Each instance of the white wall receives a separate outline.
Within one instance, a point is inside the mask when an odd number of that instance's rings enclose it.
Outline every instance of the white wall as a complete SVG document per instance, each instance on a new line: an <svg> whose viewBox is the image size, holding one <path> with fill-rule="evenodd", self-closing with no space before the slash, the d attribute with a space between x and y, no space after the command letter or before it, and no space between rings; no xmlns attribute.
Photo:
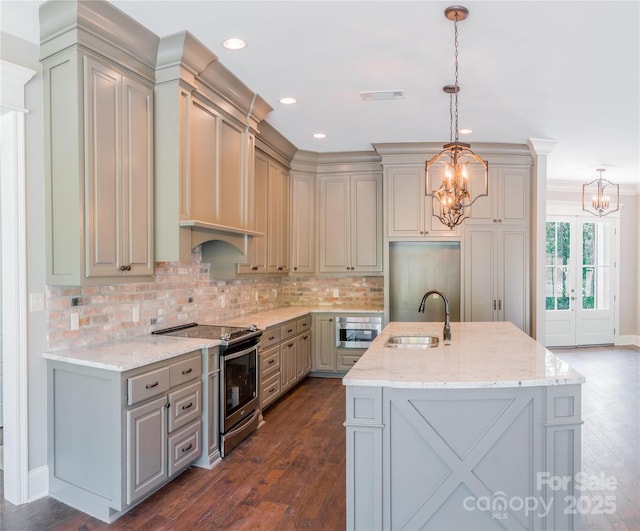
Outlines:
<svg viewBox="0 0 640 531"><path fill-rule="evenodd" d="M627 188L622 188L620 198L621 207L620 214L620 231L619 238L620 260L619 264L620 290L618 294L620 311L618 336L635 338L636 343L640 337L640 281L638 273L638 265L640 261L640 201L640 195L636 192ZM582 196L582 190L581 183L562 183L548 182L547 201L570 201L581 204Z"/></svg>
<svg viewBox="0 0 640 531"><path fill-rule="evenodd" d="M25 130L26 138L26 174L27 248L27 280L29 292L45 292L45 260L44 203L43 132L43 88L38 46L8 34L0 33L0 55L2 59L35 70L38 74L26 85L25 96L25 105L30 111L26 116ZM28 392L29 470L33 471L47 465L46 406L46 365L42 356L46 343L46 312L41 311L28 313Z"/></svg>

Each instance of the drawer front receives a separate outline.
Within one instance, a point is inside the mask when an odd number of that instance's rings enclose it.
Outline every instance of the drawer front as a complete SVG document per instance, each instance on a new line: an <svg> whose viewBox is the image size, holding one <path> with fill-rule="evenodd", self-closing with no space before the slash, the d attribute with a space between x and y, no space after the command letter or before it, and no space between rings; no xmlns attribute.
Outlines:
<svg viewBox="0 0 640 531"><path fill-rule="evenodd" d="M280 330L281 340L283 341L297 334L297 328L296 321L290 321L280 326Z"/></svg>
<svg viewBox="0 0 640 531"><path fill-rule="evenodd" d="M132 405L143 401L153 397L168 392L170 385L170 372L169 367L162 367L162 368L129 378L127 382L128 386L128 405Z"/></svg>
<svg viewBox="0 0 640 531"><path fill-rule="evenodd" d="M278 371L263 381L262 381L260 390L261 404L262 409L266 408L270 404L279 397L280 393L280 372Z"/></svg>
<svg viewBox="0 0 640 531"><path fill-rule="evenodd" d="M175 363L170 366L170 383L171 387L174 387L190 381L194 379L199 379L202 371L201 366L201 362L202 358L199 352L195 356L179 362Z"/></svg>
<svg viewBox="0 0 640 531"><path fill-rule="evenodd" d="M273 327L265 330L264 331L260 339L261 348L265 349L281 341L280 328L278 327Z"/></svg>
<svg viewBox="0 0 640 531"><path fill-rule="evenodd" d="M202 386L200 381L199 381L173 392L169 396L170 411L169 418L169 431L170 433L201 417L202 408Z"/></svg>
<svg viewBox="0 0 640 531"><path fill-rule="evenodd" d="M274 372L279 370L280 366L280 349L281 348L277 347L260 353L260 376L261 380Z"/></svg>
<svg viewBox="0 0 640 531"><path fill-rule="evenodd" d="M301 318L296 321L297 334L301 334L310 330L311 328L311 320L310 316L306 316Z"/></svg>
<svg viewBox="0 0 640 531"><path fill-rule="evenodd" d="M340 354L338 357L338 365L337 370L345 370L347 371L351 369L360 358L362 354Z"/></svg>
<svg viewBox="0 0 640 531"><path fill-rule="evenodd" d="M201 421L198 421L173 434L169 438L168 450L169 452L169 463L168 470L169 476L172 476L186 467L194 460L201 455L202 427Z"/></svg>

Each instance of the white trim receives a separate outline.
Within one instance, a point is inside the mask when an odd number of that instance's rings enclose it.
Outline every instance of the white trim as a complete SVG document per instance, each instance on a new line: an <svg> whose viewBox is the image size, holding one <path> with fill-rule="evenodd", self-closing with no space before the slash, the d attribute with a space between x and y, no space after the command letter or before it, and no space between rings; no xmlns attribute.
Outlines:
<svg viewBox="0 0 640 531"><path fill-rule="evenodd" d="M626 335L622 336L618 336L615 341L615 345L621 345L619 346L630 345L634 345L640 348L640 335Z"/></svg>
<svg viewBox="0 0 640 531"><path fill-rule="evenodd" d="M15 109L24 109L24 85L35 75L34 71L1 60L2 87L1 116L2 125L0 199L2 258L2 320L3 390L4 452L4 497L15 505L26 503L29 498L28 449L27 323L26 201L25 152L25 113Z"/></svg>
<svg viewBox="0 0 640 531"><path fill-rule="evenodd" d="M49 489L49 481L48 466L45 465L38 468L28 471L28 497L27 502L31 502L48 495Z"/></svg>

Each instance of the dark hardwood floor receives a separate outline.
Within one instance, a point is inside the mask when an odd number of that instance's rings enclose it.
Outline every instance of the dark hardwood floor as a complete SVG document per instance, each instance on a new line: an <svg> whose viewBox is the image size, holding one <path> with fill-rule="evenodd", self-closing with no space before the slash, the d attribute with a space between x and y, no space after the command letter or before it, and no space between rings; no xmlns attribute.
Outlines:
<svg viewBox="0 0 640 531"><path fill-rule="evenodd" d="M265 424L231 453L211 471L193 467L109 526L48 497L17 508L5 501L0 502L0 527L3 531L42 530L146 529L155 530L252 529L284 530L303 529L339 530L345 528L345 431L343 424L345 417L345 392L340 379L309 378L264 413Z"/></svg>
<svg viewBox="0 0 640 531"><path fill-rule="evenodd" d="M246 529L290 530L299 529L340 530L345 528L345 478L344 389L339 379L309 378L266 412L264 425L211 471L192 468L110 526L48 498L17 507L0 500L0 529L8 531L37 530L149 529L154 530ZM582 530L640 531L640 350L629 347L601 347L576 349L555 349L555 353L585 375L587 381L583 388L583 434L582 457L583 471L591 477L614 476L619 484L614 491L589 490L583 494L592 499L601 495L614 495L616 511L609 515L587 511L582 517Z"/></svg>

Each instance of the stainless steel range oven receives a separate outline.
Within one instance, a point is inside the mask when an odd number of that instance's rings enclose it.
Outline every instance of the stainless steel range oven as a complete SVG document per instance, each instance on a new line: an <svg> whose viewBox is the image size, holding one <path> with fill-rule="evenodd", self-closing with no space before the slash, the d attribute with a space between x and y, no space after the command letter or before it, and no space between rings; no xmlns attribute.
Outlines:
<svg viewBox="0 0 640 531"><path fill-rule="evenodd" d="M154 333L183 337L220 340L220 451L222 458L257 428L259 420L259 406L258 353L259 341L262 331L253 326L246 328L210 325L189 324L156 331Z"/></svg>

